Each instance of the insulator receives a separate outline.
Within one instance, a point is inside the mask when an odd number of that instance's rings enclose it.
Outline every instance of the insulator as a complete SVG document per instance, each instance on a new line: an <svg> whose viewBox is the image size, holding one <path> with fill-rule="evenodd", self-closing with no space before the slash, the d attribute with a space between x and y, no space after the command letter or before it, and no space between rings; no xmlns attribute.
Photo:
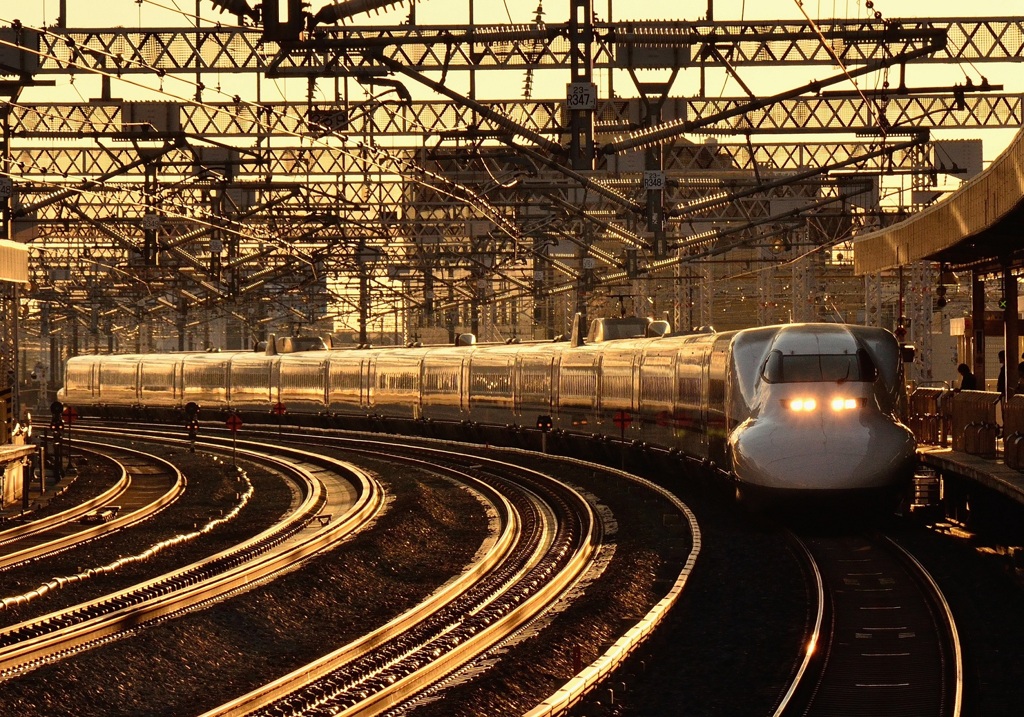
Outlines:
<svg viewBox="0 0 1024 717"><path fill-rule="evenodd" d="M259 21L259 15L257 11L248 5L247 0L211 0L212 4L222 12L226 11L239 17L250 17L255 21Z"/></svg>
<svg viewBox="0 0 1024 717"><path fill-rule="evenodd" d="M329 24L335 24L342 20L363 12L378 11L399 4L402 0L347 0L339 3L325 6L315 13L312 20L312 25Z"/></svg>

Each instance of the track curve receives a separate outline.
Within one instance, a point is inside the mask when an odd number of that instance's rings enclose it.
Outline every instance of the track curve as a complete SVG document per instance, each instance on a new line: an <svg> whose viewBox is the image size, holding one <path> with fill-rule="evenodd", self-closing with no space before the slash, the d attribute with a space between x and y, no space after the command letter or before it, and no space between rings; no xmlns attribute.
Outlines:
<svg viewBox="0 0 1024 717"><path fill-rule="evenodd" d="M867 714L897 714L912 717L959 717L962 700L962 661L958 634L951 610L934 580L914 558L892 541L879 535L853 535L835 536L805 535L798 539L816 573L821 576L817 589L820 632L809 634L807 657L775 715L781 717L793 715L839 717Z"/></svg>

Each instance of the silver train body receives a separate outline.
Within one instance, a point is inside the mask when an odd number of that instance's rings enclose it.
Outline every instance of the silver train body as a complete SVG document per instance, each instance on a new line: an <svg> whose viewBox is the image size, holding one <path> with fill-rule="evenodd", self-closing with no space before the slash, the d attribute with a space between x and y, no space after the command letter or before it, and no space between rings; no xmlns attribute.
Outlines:
<svg viewBox="0 0 1024 717"><path fill-rule="evenodd" d="M59 399L84 414L128 408L138 411L179 410L190 401L201 405L204 419L217 409L266 414L279 402L292 414L408 421L535 429L541 416L549 416L558 435L600 436L667 448L729 475L743 495L847 497L895 492L910 479L917 455L913 435L897 418L905 398L900 348L892 334L882 329L839 324L793 324L730 332L613 340L575 346L567 342L433 347L319 350L273 355L251 352L79 356L68 360Z"/></svg>

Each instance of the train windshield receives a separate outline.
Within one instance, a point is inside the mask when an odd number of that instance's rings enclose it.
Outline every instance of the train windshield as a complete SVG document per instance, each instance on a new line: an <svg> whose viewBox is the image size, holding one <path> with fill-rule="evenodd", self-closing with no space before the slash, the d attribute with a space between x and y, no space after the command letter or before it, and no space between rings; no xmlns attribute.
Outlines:
<svg viewBox="0 0 1024 717"><path fill-rule="evenodd" d="M779 351L771 351L762 370L762 378L769 383L830 382L843 382L850 381L873 382L877 375L876 368L866 352L860 349L856 354L839 354L785 355Z"/></svg>

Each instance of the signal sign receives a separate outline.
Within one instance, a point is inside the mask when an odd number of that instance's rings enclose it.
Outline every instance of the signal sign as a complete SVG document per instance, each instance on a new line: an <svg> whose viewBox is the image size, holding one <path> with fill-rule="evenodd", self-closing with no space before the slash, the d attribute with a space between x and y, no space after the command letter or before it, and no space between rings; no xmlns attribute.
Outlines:
<svg viewBox="0 0 1024 717"><path fill-rule="evenodd" d="M597 109L598 95L596 84L589 82L573 82L567 84L567 90L566 105L569 110L595 111Z"/></svg>
<svg viewBox="0 0 1024 717"><path fill-rule="evenodd" d="M633 419L630 411L620 410L614 414L613 421L623 432L631 425Z"/></svg>
<svg viewBox="0 0 1024 717"><path fill-rule="evenodd" d="M242 419L236 414L232 413L226 420L226 424L227 428L233 432L237 432L243 425Z"/></svg>
<svg viewBox="0 0 1024 717"><path fill-rule="evenodd" d="M286 406L282 402L277 402L272 406L271 411L274 415L280 416L286 414L287 410Z"/></svg>
<svg viewBox="0 0 1024 717"><path fill-rule="evenodd" d="M665 189L665 173L660 170L645 170L643 174L643 189L649 191L661 191Z"/></svg>
<svg viewBox="0 0 1024 717"><path fill-rule="evenodd" d="M64 408L62 414L63 420L69 424L73 424L79 415L77 411L74 407L69 406Z"/></svg>

